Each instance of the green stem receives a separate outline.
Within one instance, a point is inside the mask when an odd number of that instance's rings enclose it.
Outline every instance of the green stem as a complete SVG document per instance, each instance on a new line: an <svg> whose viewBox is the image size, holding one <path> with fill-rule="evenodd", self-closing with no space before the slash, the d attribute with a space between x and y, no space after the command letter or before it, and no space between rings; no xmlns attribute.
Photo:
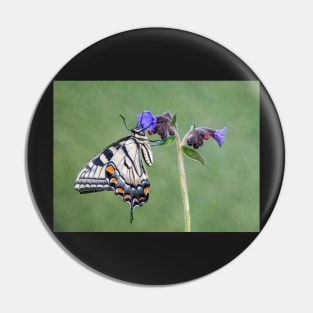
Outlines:
<svg viewBox="0 0 313 313"><path fill-rule="evenodd" d="M180 176L181 189L182 193L184 211L185 223L185 232L189 232L191 231L190 220L190 216L189 201L186 177L184 166L183 153L182 146L178 132L176 130L177 155L178 153L178 164ZM184 138L182 142L183 143L185 138Z"/></svg>

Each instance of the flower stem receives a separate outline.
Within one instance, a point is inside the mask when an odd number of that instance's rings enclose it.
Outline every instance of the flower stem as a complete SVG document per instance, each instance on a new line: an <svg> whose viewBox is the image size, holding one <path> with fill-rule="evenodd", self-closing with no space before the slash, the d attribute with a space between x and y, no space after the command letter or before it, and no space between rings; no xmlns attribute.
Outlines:
<svg viewBox="0 0 313 313"><path fill-rule="evenodd" d="M186 177L184 166L182 144L181 144L178 132L176 132L177 153L178 155L178 163L180 178L181 187L183 203L184 210L185 224L185 232L189 232L191 231L190 220L190 216L189 201Z"/></svg>

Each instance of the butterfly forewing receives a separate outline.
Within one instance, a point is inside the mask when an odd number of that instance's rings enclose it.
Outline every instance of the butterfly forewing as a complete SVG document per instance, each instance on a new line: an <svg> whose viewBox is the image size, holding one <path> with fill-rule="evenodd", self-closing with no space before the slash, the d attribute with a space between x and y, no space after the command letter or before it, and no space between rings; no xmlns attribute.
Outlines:
<svg viewBox="0 0 313 313"><path fill-rule="evenodd" d="M101 191L114 191L116 195L121 196L125 202L129 202L131 209L131 222L134 207L141 206L148 201L149 195L150 184L142 159L143 158L148 166L152 165L153 161L152 152L147 138L144 133L134 128L133 135L122 139L104 149L88 162L78 175L75 182L75 189L81 193L87 193Z"/></svg>

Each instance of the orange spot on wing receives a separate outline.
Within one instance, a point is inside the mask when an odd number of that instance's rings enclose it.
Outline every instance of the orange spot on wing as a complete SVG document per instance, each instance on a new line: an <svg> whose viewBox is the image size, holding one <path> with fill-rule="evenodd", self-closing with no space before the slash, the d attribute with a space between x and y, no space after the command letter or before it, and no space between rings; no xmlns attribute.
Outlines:
<svg viewBox="0 0 313 313"><path fill-rule="evenodd" d="M137 198L133 198L133 203L136 202L138 202Z"/></svg>
<svg viewBox="0 0 313 313"><path fill-rule="evenodd" d="M125 194L124 197L124 199L128 200L129 198L130 200L130 195L129 194Z"/></svg>
<svg viewBox="0 0 313 313"><path fill-rule="evenodd" d="M145 198L142 196L138 199L141 201L144 201Z"/></svg>
<svg viewBox="0 0 313 313"><path fill-rule="evenodd" d="M144 193L146 196L149 191L150 187L148 186L147 185L144 189Z"/></svg>
<svg viewBox="0 0 313 313"><path fill-rule="evenodd" d="M113 166L112 165L108 165L110 166L107 166L106 170L109 174L113 175L113 174L115 170Z"/></svg>
<svg viewBox="0 0 313 313"><path fill-rule="evenodd" d="M114 177L113 177L110 182L114 184L118 183L117 182L117 179Z"/></svg>
<svg viewBox="0 0 313 313"><path fill-rule="evenodd" d="M117 193L123 193L124 191L124 189L120 187L119 187L116 189Z"/></svg>

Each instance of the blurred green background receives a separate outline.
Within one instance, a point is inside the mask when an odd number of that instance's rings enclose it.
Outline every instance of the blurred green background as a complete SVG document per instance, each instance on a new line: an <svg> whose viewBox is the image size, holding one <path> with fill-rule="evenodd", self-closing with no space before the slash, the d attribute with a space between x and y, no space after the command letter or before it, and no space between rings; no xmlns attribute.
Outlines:
<svg viewBox="0 0 313 313"><path fill-rule="evenodd" d="M96 153L117 140L131 134L124 126L119 114L124 115L130 128L137 126L136 116L144 110L151 111L155 116L167 111L177 114L177 122L181 139L192 125L209 127L215 129L228 128L225 142L221 149L211 137L199 150L205 160L205 166L194 160L184 157L190 201L191 219L191 230L198 232L259 232L259 81L253 81L62 81L54 81L54 232L184 232L184 218L175 143L168 146L153 147L154 163L152 167L146 167L151 185L149 201L141 207L135 207L133 224L129 222L130 206L112 192L107 191L82 195L74 190L74 182L79 171ZM157 136L148 136L152 139L158 139Z"/></svg>

